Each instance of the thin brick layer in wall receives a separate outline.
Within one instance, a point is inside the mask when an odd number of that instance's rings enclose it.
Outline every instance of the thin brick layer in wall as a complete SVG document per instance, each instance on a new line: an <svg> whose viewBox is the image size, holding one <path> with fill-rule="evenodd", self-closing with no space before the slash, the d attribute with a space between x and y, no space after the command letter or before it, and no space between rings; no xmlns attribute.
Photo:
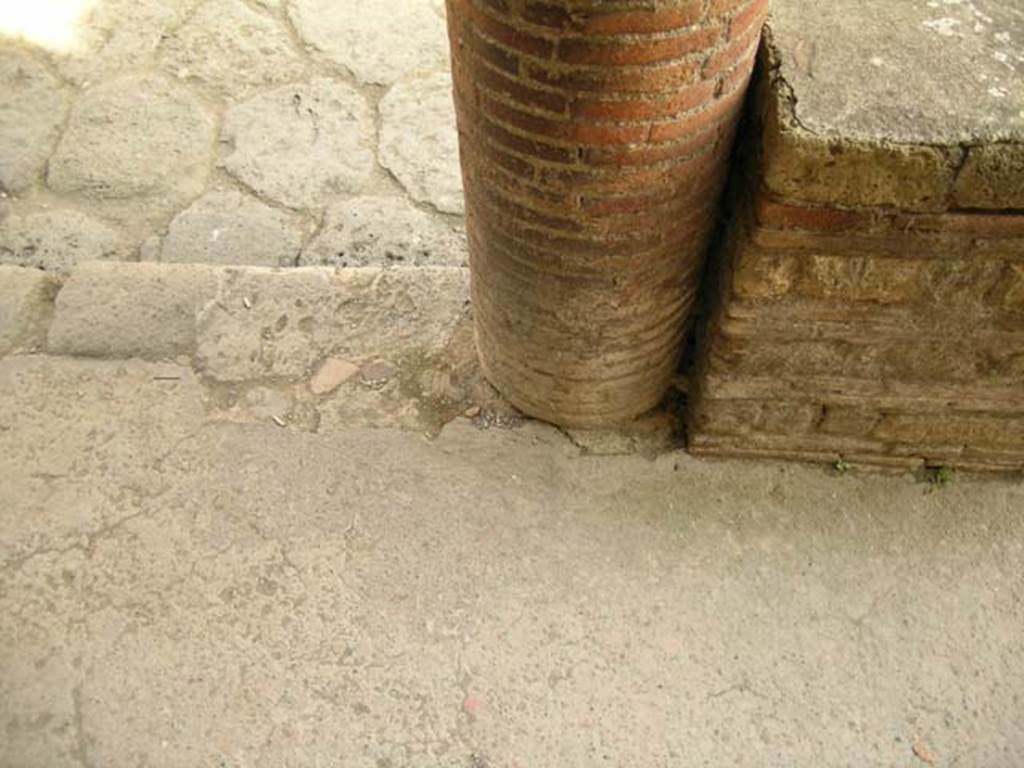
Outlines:
<svg viewBox="0 0 1024 768"><path fill-rule="evenodd" d="M628 419L658 404L673 377L719 199L735 130L767 8L766 0L447 0L471 254L472 288L478 347L486 375L511 402L532 415L567 426L590 426Z"/></svg>
<svg viewBox="0 0 1024 768"><path fill-rule="evenodd" d="M696 453L855 460L876 463L947 465L988 469L1024 468L1024 215L1012 212L897 213L890 209L845 209L787 204L758 191L742 205L724 257L719 302L706 331L691 411L691 446Z"/></svg>

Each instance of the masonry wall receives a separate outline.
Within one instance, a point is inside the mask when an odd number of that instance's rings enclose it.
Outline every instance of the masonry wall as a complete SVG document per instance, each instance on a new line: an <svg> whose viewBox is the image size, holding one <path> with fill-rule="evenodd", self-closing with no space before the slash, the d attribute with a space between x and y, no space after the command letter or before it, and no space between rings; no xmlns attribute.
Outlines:
<svg viewBox="0 0 1024 768"><path fill-rule="evenodd" d="M732 207L733 220L714 283L713 311L701 338L690 412L690 445L695 453L762 456L914 466L937 465L987 469L1024 468L1024 214L990 195L974 207L961 207L965 186L955 179L951 196L930 198L931 212L902 210L895 205L867 205L851 193L852 185L834 185L831 201L804 202L787 199L766 181L767 174L780 172L761 152L753 152L739 171ZM868 159L855 167L860 179L884 178L886 168ZM770 122L756 127L752 146L775 143ZM994 188L1013 196L1015 185Z"/></svg>

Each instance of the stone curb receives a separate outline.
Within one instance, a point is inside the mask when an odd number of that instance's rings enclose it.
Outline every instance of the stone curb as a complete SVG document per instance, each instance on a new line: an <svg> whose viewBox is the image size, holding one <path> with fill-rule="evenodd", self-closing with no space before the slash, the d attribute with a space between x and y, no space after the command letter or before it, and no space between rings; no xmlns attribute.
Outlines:
<svg viewBox="0 0 1024 768"><path fill-rule="evenodd" d="M60 355L107 358L141 358L149 360L169 359L193 351L196 341L196 312L215 297L219 280L216 268L188 265L119 264L94 262L83 264L73 270L56 299L54 318L48 336L47 352Z"/></svg>
<svg viewBox="0 0 1024 768"><path fill-rule="evenodd" d="M307 377L319 360L335 354L367 358L387 351L396 356L427 347L443 346L468 308L468 271L454 266L395 269L274 268L93 262L80 265L70 273L56 297L44 351L57 355L121 359L169 360L184 355L195 355L198 369L215 380L237 382L260 378L295 379ZM35 270L7 268L21 277L11 290L27 297L29 273L48 284L57 282Z"/></svg>
<svg viewBox="0 0 1024 768"><path fill-rule="evenodd" d="M524 419L482 380L477 362L470 314L468 269L457 267L342 268L277 268L92 262L75 267L63 280L31 268L0 267L0 353L29 352L113 362L141 359L155 363L168 385L195 378L203 388L209 416L215 420L243 423L273 422L279 426L314 431L331 431L356 427L395 427L435 434L455 417L464 416L481 428L518 426ZM565 434L582 452L595 455L637 454L652 455L682 447L676 438L678 416L661 409L619 429L573 432Z"/></svg>

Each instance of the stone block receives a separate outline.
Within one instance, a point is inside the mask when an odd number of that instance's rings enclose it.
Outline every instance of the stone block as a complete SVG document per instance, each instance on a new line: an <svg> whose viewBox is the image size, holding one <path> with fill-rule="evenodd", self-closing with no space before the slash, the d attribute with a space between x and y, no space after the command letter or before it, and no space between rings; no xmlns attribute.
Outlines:
<svg viewBox="0 0 1024 768"><path fill-rule="evenodd" d="M382 124L380 136L380 158L383 165L392 172L415 200L428 204L443 212L461 214L464 208L462 175L459 164L458 134L452 96L452 79L446 71L426 76L414 76L397 83L381 101L380 109Z"/></svg>
<svg viewBox="0 0 1024 768"><path fill-rule="evenodd" d="M878 410L871 407L871 403L863 406L840 406L830 405L825 407L820 427L821 431L827 434L867 437L871 435L880 422L882 417Z"/></svg>
<svg viewBox="0 0 1024 768"><path fill-rule="evenodd" d="M295 209L320 208L333 195L358 193L368 180L373 169L373 118L365 98L351 86L328 78L317 78L308 83L283 86L257 94L250 99L229 108L224 117L221 139L233 149L222 163L230 173L264 198Z"/></svg>
<svg viewBox="0 0 1024 768"><path fill-rule="evenodd" d="M49 334L49 350L56 354L110 358L141 358L151 360L166 359L193 352L196 338L196 319L198 311L216 297L219 275L216 268L194 265L110 264L97 262L81 265L73 271L57 299L54 319Z"/></svg>
<svg viewBox="0 0 1024 768"><path fill-rule="evenodd" d="M305 69L302 59L294 52L286 30L270 15L253 10L241 0L214 0L203 3L185 24L167 35L160 48L159 64L168 74L188 82L195 82L213 89L218 93L235 99L249 95L254 89L301 80Z"/></svg>
<svg viewBox="0 0 1024 768"><path fill-rule="evenodd" d="M45 66L25 49L5 44L0 49L0 136L4 137L0 145L0 191L20 193L32 187L42 177L46 161L58 136L67 109L65 96L58 81Z"/></svg>
<svg viewBox="0 0 1024 768"><path fill-rule="evenodd" d="M282 211L232 189L210 191L173 219L159 254L159 261L167 263L196 263L263 266L292 266L298 257L303 235L302 223L298 215Z"/></svg>
<svg viewBox="0 0 1024 768"><path fill-rule="evenodd" d="M284 271L262 270L228 270L217 301L205 308L200 318L197 362L205 376L221 381L232 382L265 379L305 380L329 357L345 359L359 365L380 358L398 362L407 354L442 349L468 309L469 283L467 270L457 268L379 269L355 269L301 268Z"/></svg>
<svg viewBox="0 0 1024 768"><path fill-rule="evenodd" d="M0 220L0 263L44 269L48 271L65 273L79 263L90 261L120 261L129 259L130 250L119 232L103 222L72 209L61 208L48 210L35 210L11 214Z"/></svg>
<svg viewBox="0 0 1024 768"><path fill-rule="evenodd" d="M738 298L750 300L773 300L780 299L792 290L800 278L802 267L801 261L795 255L775 253L754 247L744 247L740 253L733 281L733 290Z"/></svg>
<svg viewBox="0 0 1024 768"><path fill-rule="evenodd" d="M112 204L118 215L125 215L125 208L145 207L149 215L164 214L201 193L210 169L214 139L214 119L202 103L179 83L157 75L125 75L102 83L83 92L74 106L66 129L48 167L48 184L61 193L88 195L101 203Z"/></svg>
<svg viewBox="0 0 1024 768"><path fill-rule="evenodd" d="M338 202L328 208L323 226L310 243L303 249L299 264L307 266L365 267L428 266L466 266L468 258L465 230L439 215L418 209L405 198L397 196L365 196Z"/></svg>
<svg viewBox="0 0 1024 768"><path fill-rule="evenodd" d="M1024 209L1024 141L1016 142L1002 142L970 148L953 190L953 205L962 208L994 210L1005 209Z"/></svg>
<svg viewBox="0 0 1024 768"><path fill-rule="evenodd" d="M0 265L0 356L19 350L35 350L45 343L46 332L53 310L53 300L59 288L59 282L51 276L39 270Z"/></svg>
<svg viewBox="0 0 1024 768"><path fill-rule="evenodd" d="M935 446L959 446L977 448L1011 448L1024 450L1024 407L1016 414L959 414L955 413L935 414L892 414L883 418L875 431L875 437L880 440L930 447Z"/></svg>
<svg viewBox="0 0 1024 768"><path fill-rule="evenodd" d="M377 0L369 4L362 0L296 0L289 4L289 13L297 31L302 40L354 75L362 83L389 85L410 71L446 67L448 59L448 51L443 19L436 11L431 0Z"/></svg>

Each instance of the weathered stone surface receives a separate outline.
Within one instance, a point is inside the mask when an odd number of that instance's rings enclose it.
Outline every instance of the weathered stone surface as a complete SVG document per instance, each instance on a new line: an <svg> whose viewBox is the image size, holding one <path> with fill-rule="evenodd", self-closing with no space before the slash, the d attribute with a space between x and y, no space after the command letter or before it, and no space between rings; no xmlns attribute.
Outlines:
<svg viewBox="0 0 1024 768"><path fill-rule="evenodd" d="M1024 314L1024 264L1012 264L1008 266L1005 276L1006 286L1006 291L1003 298L1003 302L1006 308L1020 313Z"/></svg>
<svg viewBox="0 0 1024 768"><path fill-rule="evenodd" d="M291 397L287 390L261 386L256 386L244 392L243 396L233 406L226 414L221 414L229 419L244 422L266 422L273 423L279 426L286 425L292 420L296 406L295 398Z"/></svg>
<svg viewBox="0 0 1024 768"><path fill-rule="evenodd" d="M279 210L232 189L210 191L173 220L157 257L164 262L267 266L293 266L298 256L303 236L302 221L295 215Z"/></svg>
<svg viewBox="0 0 1024 768"><path fill-rule="evenodd" d="M397 83L380 103L382 123L380 139L380 156L382 164L389 169L416 200L429 204L445 212L460 213L464 210L459 153L450 74L442 72L426 76L414 76Z"/></svg>
<svg viewBox="0 0 1024 768"><path fill-rule="evenodd" d="M389 85L410 71L432 69L446 66L448 58L448 44L443 21L432 6L433 0L297 0L290 5L291 18L300 35L306 42L355 75L360 82Z"/></svg>
<svg viewBox="0 0 1024 768"><path fill-rule="evenodd" d="M970 148L953 190L953 203L956 207L978 209L1024 209L1024 141L1017 143L997 143Z"/></svg>
<svg viewBox="0 0 1024 768"><path fill-rule="evenodd" d="M738 298L752 300L776 300L788 294L802 277L803 265L795 255L766 252L755 247L746 247L743 258L738 260L732 284L732 289Z"/></svg>
<svg viewBox="0 0 1024 768"><path fill-rule="evenodd" d="M883 210L869 217L869 223L836 233L828 228L840 220L819 208L796 212L794 208L760 206L760 227L738 235L727 256L724 303L710 323L690 427L691 447L700 452L821 459L842 454L877 463L917 460L999 470L1024 467L1024 449L1015 440L1024 403L1019 383L1024 375L1024 321L1019 259L1024 238L1024 220L1012 213L908 215L889 220ZM999 249L980 249L976 240L1002 232Z"/></svg>
<svg viewBox="0 0 1024 768"><path fill-rule="evenodd" d="M224 120L223 139L232 150L223 163L227 170L258 193L284 205L298 209L322 206L331 195L356 193L363 187L373 169L373 126L370 111L363 97L351 87L330 79L321 78L306 84L283 87L266 92L228 110Z"/></svg>
<svg viewBox="0 0 1024 768"><path fill-rule="evenodd" d="M169 209L189 200L202 190L209 172L214 136L214 121L200 102L180 85L160 76L129 76L114 79L86 91L74 106L68 126L49 166L48 183L59 192L84 194L96 200L140 198L161 209Z"/></svg>
<svg viewBox="0 0 1024 768"><path fill-rule="evenodd" d="M677 432L679 426L676 418L664 411L657 411L614 429L568 429L564 432L585 455L602 456L632 455L639 454L654 456L667 452L680 444Z"/></svg>
<svg viewBox="0 0 1024 768"><path fill-rule="evenodd" d="M202 424L203 410L194 373L175 364L125 361L74 360L37 355L10 357L0 361L0 423L22 435L22 454L29 474L12 475L10 443L0 450L0 471L6 480L0 489L1 505L7 514L0 518L0 556L7 567L43 549L74 551L83 545L83 532L118 523L144 493L123 493L130 486L140 491L143 484L159 483L159 457ZM56 505L46 504L41 497L34 503L17 504L12 496L34 487L39 490L48 488ZM74 411L80 415L57 430L44 429L40 419L54 418L62 420ZM33 523L19 531L13 519L30 517ZM0 762L12 762L4 749L8 740L0 743ZM103 476L105 468L117 467L118 480ZM117 510L113 498L119 498L128 509ZM43 760L44 765L66 765L61 761Z"/></svg>
<svg viewBox="0 0 1024 768"><path fill-rule="evenodd" d="M63 76L81 86L87 86L124 73L143 70L151 64L161 42L167 34L183 22L196 7L201 0L103 0L99 2L79 0L79 5L87 12L75 29L75 44L66 49L56 51L55 61Z"/></svg>
<svg viewBox="0 0 1024 768"><path fill-rule="evenodd" d="M787 0L773 4L771 23L772 39L782 56L782 75L796 94L795 116L801 126L818 135L853 142L952 145L1024 138L1024 17L1016 3L1005 0L973 0L969 2L913 3L865 0L854 8L841 2L820 3L815 0Z"/></svg>
<svg viewBox="0 0 1024 768"><path fill-rule="evenodd" d="M32 186L42 175L45 163L56 143L65 114L66 102L58 80L39 62L22 49L3 44L0 47L0 147L0 191L21 192Z"/></svg>
<svg viewBox="0 0 1024 768"><path fill-rule="evenodd" d="M197 312L217 295L218 273L215 268L187 265L119 264L90 263L75 269L58 296L55 315L49 334L49 349L56 354L121 358L166 359L190 352L195 345Z"/></svg>
<svg viewBox="0 0 1024 768"><path fill-rule="evenodd" d="M233 98L244 97L259 87L301 79L305 66L292 47L286 31L277 20L266 14L253 10L241 0L207 0L188 20L186 24L172 33L162 44L159 60L160 66L169 74L190 82L195 81Z"/></svg>
<svg viewBox="0 0 1024 768"><path fill-rule="evenodd" d="M130 251L117 231L104 223L72 209L62 209L19 214L12 213L5 218L0 215L0 263L40 268L58 272L68 271L77 264L88 261L121 261L130 259Z"/></svg>
<svg viewBox="0 0 1024 768"><path fill-rule="evenodd" d="M751 203L751 218L743 211L726 254L722 296L708 332L689 432L695 451L817 459L842 455L879 463L925 461L988 469L1016 469L1024 465L1020 416L1024 407L1024 323L1018 277L1024 236L1024 90L1024 15L1006 0L913 4L869 0L856 6L791 0L775 4L758 97L764 119L762 153L750 153L750 178L762 177L740 204Z"/></svg>
<svg viewBox="0 0 1024 768"><path fill-rule="evenodd" d="M180 25L199 4L200 0L74 0L85 11L75 28L73 44L54 49L54 62L61 75L77 85L87 86L127 72L139 72L151 65L164 36Z"/></svg>
<svg viewBox="0 0 1024 768"><path fill-rule="evenodd" d="M1020 161L1024 136L1024 16L1005 0L973 0L969 3L895 3L879 0L861 3L854 12L841 3L820 4L811 0L789 0L774 7L771 23L771 87L767 89L766 182L771 190L791 200L864 206L890 205L910 210L944 210L951 202L971 207L1013 208L1024 185L1024 164ZM965 146L971 147L965 176L957 178Z"/></svg>
<svg viewBox="0 0 1024 768"><path fill-rule="evenodd" d="M939 757L938 766L1013 768L1024 761L1019 725L1024 666L1019 639L1024 631L1024 488L1018 483L959 477L953 486L930 494L910 478L851 472L842 478L814 467L693 460L677 452L654 459L583 457L559 433L537 424L481 431L460 418L433 441L401 430L340 428L312 434L275 425L209 421L200 385L180 366L19 356L0 361L0 615L18 620L0 621L1 765L79 767L135 765L142 756L166 766L397 766L401 768L613 765L914 766L914 747Z"/></svg>
<svg viewBox="0 0 1024 768"><path fill-rule="evenodd" d="M465 312L468 299L468 276L466 270L451 268L423 268L412 270L351 269L339 270L308 268L282 272L250 269L229 272L217 300L205 309L200 320L197 362L205 375L223 382L265 379L306 380L324 357L340 357L360 365L381 358L396 360L409 353L443 349Z"/></svg>
<svg viewBox="0 0 1024 768"><path fill-rule="evenodd" d="M1012 449L1018 452L1024 450L1024 416L1009 417L999 414L988 414L950 413L938 418L935 414L889 414L882 418L875 434L881 440L928 446L974 447Z"/></svg>
<svg viewBox="0 0 1024 768"><path fill-rule="evenodd" d="M892 206L911 211L941 211L946 209L953 184L960 150L927 145L869 145L837 139L830 141L788 126L783 120L768 120L764 142L764 181L772 192L788 200L820 204L839 202L851 206Z"/></svg>
<svg viewBox="0 0 1024 768"><path fill-rule="evenodd" d="M921 243L916 251L903 258L885 254L870 255L857 251L824 255L811 249L801 255L786 251L774 252L754 247L745 248L733 284L736 296L743 299L777 301L784 298L827 302L836 312L844 307L854 309L859 304L869 304L875 307L914 307L923 317L949 313L953 307L970 307L979 312L1003 278L1006 266L998 259L947 258L939 259L931 258L940 251L928 249L928 243ZM956 242L949 244L944 253L948 256L959 255Z"/></svg>
<svg viewBox="0 0 1024 768"><path fill-rule="evenodd" d="M322 432L327 433L360 428L393 428L407 430L422 430L424 425L420 415L417 401L405 395L399 382L394 381L375 389L356 382L347 382L326 402L321 405L319 427Z"/></svg>
<svg viewBox="0 0 1024 768"><path fill-rule="evenodd" d="M343 267L383 266L465 266L468 258L465 230L442 217L421 211L402 197L393 196L377 197L358 197L334 203L327 211L323 227L317 235L303 250L300 261L304 265L327 265Z"/></svg>
<svg viewBox="0 0 1024 768"><path fill-rule="evenodd" d="M830 406L823 409L820 428L825 434L856 435L872 435L882 419L881 413L877 409L873 409L868 403L863 406Z"/></svg>
<svg viewBox="0 0 1024 768"><path fill-rule="evenodd" d="M51 276L37 270L0 265L0 356L19 349L32 349L41 346L45 342L47 326L52 313L53 298L60 284Z"/></svg>

